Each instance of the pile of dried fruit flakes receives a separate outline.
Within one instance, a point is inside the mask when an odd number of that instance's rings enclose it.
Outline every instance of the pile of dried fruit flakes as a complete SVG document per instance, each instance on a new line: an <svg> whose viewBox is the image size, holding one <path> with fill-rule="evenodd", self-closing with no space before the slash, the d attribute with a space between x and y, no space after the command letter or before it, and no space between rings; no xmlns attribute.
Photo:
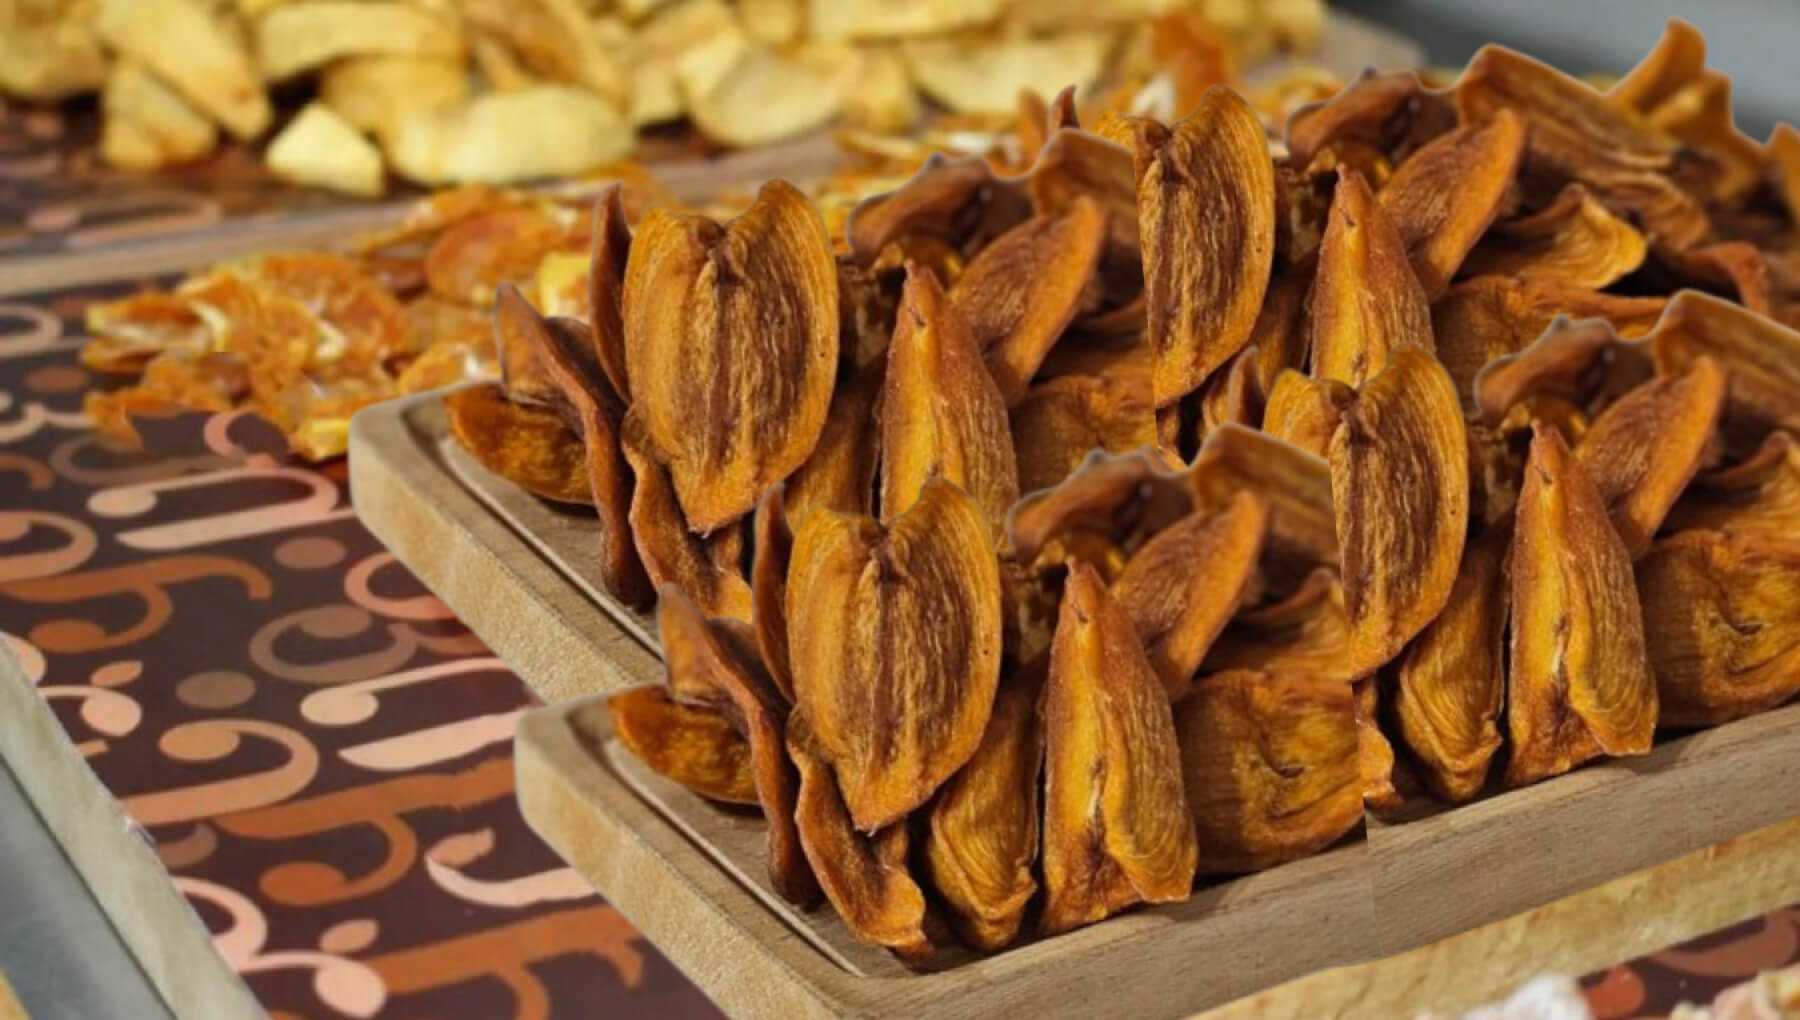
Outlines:
<svg viewBox="0 0 1800 1020"><path fill-rule="evenodd" d="M1021 88L1123 88L1169 58L1170 43L1203 36L1204 46L1179 60L1182 73L1222 62L1249 63L1317 47L1327 20L1321 0L725 0L12 0L0 5L0 94L50 101L98 91L103 117L99 156L116 166L145 171L192 161L213 152L223 133L246 142L276 131L264 155L270 170L295 182L361 194L380 194L388 171L425 184L504 183L583 172L627 156L640 131L681 121L698 140L724 146L764 146L827 125L886 131L910 129L938 108L969 115L1005 111ZM297 115L282 124L271 91L317 95Z"/></svg>
<svg viewBox="0 0 1800 1020"><path fill-rule="evenodd" d="M86 324L95 339L83 355L90 368L134 383L90 396L87 409L104 433L134 443L132 416L172 405L210 411L247 410L279 426L298 455L317 462L344 454L350 415L372 403L495 373L491 312L499 283L515 282L547 313L585 317L590 216L575 196L598 188L574 183L559 197L473 185L436 194L420 202L396 228L357 243L348 254L325 251L288 252L214 266L165 293L154 291L92 307ZM1010 116L945 116L923 130L899 133L843 132L843 165L817 184L814 194L838 248L844 248L844 222L857 199L898 186L939 151L982 157L1002 176L1023 173L1044 145L1046 123L1076 117L1068 91L1049 104L1027 90ZM1183 18L1157 18L1150 27L1164 71L1128 99L1162 113L1194 104L1208 87L1230 77L1231 65ZM1270 79L1250 94L1267 122L1277 123L1292 110L1336 91L1342 83L1315 69L1300 68ZM620 165L625 210L635 221L649 205L675 205L675 199L640 165ZM750 194L713 194L704 212L725 217L749 206ZM1122 97L1101 95L1092 100L1097 110Z"/></svg>
<svg viewBox="0 0 1800 1020"><path fill-rule="evenodd" d="M1727 86L1692 28L1676 22L1646 60L1605 93L1505 49L1482 50L1452 87L1436 91L1409 73L1371 75L1290 119L1275 145L1243 98L1215 88L1179 123L1102 113L1083 131L1066 100L1050 105L1043 147L1026 173L1002 177L981 159L941 160L849 214L841 251L804 195L777 181L733 221L652 208L632 230L615 191L596 206L581 299L498 287L496 322L503 379L446 398L454 433L487 466L547 499L594 506L607 587L625 603L656 606L668 680L611 699L615 731L647 764L708 798L763 808L772 886L800 905L827 898L854 934L917 961L955 938L984 950L1090 923L1136 904L1184 900L1198 877L1248 872L1319 852L1413 795L1461 801L1651 747L1657 729L1710 725L1777 705L1800 690L1800 350L1796 215L1800 210L1800 137L1785 127L1760 146L1733 128Z"/></svg>

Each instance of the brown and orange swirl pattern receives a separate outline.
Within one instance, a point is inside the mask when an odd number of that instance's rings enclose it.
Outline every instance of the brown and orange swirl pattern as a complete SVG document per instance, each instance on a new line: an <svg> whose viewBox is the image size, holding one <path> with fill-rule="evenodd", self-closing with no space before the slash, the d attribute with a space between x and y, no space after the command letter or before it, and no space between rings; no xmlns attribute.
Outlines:
<svg viewBox="0 0 1800 1020"><path fill-rule="evenodd" d="M84 391L97 383L76 361L81 307L99 293L64 293L0 303L0 635L103 782L152 837L171 878L214 932L215 945L275 1017L710 1017L714 1008L616 912L533 836L514 805L510 738L516 718L534 704L527 688L355 521L340 464L322 473L284 460L282 439L254 419L189 415L146 423L149 454L118 450L89 430L80 412Z"/></svg>

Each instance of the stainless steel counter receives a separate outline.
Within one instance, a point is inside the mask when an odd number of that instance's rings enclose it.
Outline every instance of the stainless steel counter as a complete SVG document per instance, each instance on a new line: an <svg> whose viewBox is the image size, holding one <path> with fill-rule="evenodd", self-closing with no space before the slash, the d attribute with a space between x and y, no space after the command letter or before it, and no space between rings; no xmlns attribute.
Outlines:
<svg viewBox="0 0 1800 1020"><path fill-rule="evenodd" d="M0 761L0 965L32 1020L164 1020L170 1015L139 970L87 890L41 822L4 763Z"/></svg>

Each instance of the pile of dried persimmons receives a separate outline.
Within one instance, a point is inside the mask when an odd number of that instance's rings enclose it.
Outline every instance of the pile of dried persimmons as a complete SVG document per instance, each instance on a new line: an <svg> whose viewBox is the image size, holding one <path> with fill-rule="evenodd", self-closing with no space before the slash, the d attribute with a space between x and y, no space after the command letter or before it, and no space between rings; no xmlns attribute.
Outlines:
<svg viewBox="0 0 1800 1020"><path fill-rule="evenodd" d="M502 379L445 398L452 431L482 463L546 499L594 507L607 589L624 603L656 607L668 683L622 692L609 703L618 737L653 769L710 799L763 808L772 886L800 905L827 898L855 935L917 961L954 937L983 950L1093 922L1136 904L1184 900L1199 876L1246 873L1321 851L1416 792L1455 802L1651 748L1657 729L1711 725L1777 705L1800 691L1800 410L1800 137L1785 127L1759 145L1732 126L1728 88L1693 29L1676 22L1645 61L1605 93L1505 49L1482 50L1452 87L1434 91L1410 73L1372 75L1293 117L1275 143L1242 98L1217 88L1178 124L1104 113L1083 130L1065 101L1050 106L1043 147L1026 173L1001 177L983 160L940 160L851 212L840 246L804 195L776 181L730 222L653 207L632 227L615 191L597 204L565 305L498 286L495 315Z"/></svg>

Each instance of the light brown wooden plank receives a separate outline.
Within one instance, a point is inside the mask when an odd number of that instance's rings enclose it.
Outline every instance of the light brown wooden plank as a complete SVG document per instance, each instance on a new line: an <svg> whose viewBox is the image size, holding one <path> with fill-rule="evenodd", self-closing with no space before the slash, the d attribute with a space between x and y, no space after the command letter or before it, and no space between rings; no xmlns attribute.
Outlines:
<svg viewBox="0 0 1800 1020"><path fill-rule="evenodd" d="M1028 942L991 957L964 956L942 972L914 973L861 948L848 949L840 925L827 908L804 915L772 906L749 877L762 869L760 839L704 850L677 819L706 808L684 794L648 799L623 776L607 753L591 753L611 740L605 708L598 698L566 702L533 712L521 723L515 750L520 804L528 822L724 1009L738 1017L850 1016L971 1018L1004 1015L1054 1020L1095 1016L1178 1017L1320 968L1358 960L1372 925L1361 841L1295 864L1202 890L1185 903L1131 912L1057 938ZM819 949L823 941L854 957L860 976Z"/></svg>
<svg viewBox="0 0 1800 1020"><path fill-rule="evenodd" d="M1620 963L1757 916L1779 905L1800 901L1800 818L1792 818L1510 917L1392 957L1311 975L1207 1013L1204 1020L1389 1020L1411 1016L1421 1010L1460 1011L1500 999L1541 974L1578 975Z"/></svg>
<svg viewBox="0 0 1800 1020"><path fill-rule="evenodd" d="M1398 952L1517 913L1800 814L1800 703L1657 745L1647 757L1607 760L1541 783L1399 825L1371 824L1373 894L1384 952Z"/></svg>

